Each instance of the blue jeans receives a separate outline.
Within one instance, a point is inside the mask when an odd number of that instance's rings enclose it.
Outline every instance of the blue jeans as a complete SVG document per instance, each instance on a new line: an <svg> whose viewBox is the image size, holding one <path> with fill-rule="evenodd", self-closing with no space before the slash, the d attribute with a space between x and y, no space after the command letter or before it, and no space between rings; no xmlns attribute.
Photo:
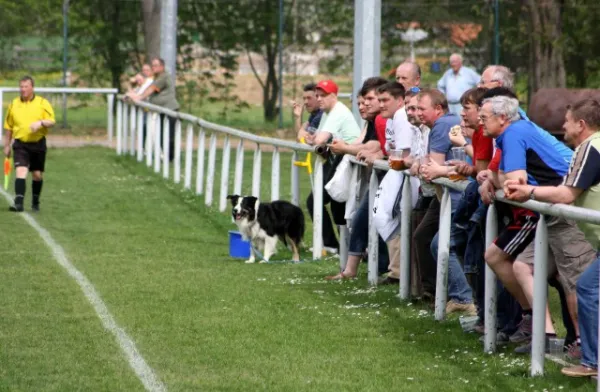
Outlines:
<svg viewBox="0 0 600 392"><path fill-rule="evenodd" d="M348 255L353 256L362 256L364 251L368 247L369 231L369 193L366 192L359 204L351 223L351 230L348 248ZM388 271L389 259L387 245L379 235L378 237L378 270L380 275Z"/></svg>
<svg viewBox="0 0 600 392"><path fill-rule="evenodd" d="M577 283L577 290L578 321L581 341L582 357L581 364L591 368L597 368L598 338L598 300L600 280L599 278L600 268L600 256L586 269L580 277Z"/></svg>
<svg viewBox="0 0 600 392"><path fill-rule="evenodd" d="M454 234L454 226L452 226L451 232L449 257L448 264L448 297L455 302L463 304L468 303L473 303L473 298L472 289L467 280L457 256L455 248L453 245L455 235ZM434 237L431 244L431 251L434 258L437 258L438 251L439 231Z"/></svg>

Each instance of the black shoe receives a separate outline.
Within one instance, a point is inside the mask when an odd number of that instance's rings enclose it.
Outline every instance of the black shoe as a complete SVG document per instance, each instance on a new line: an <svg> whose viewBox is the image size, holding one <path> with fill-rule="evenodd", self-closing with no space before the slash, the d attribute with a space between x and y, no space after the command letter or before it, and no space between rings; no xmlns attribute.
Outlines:
<svg viewBox="0 0 600 392"><path fill-rule="evenodd" d="M16 204L14 205L9 207L9 211L16 212L23 212L24 210L24 208L22 204Z"/></svg>
<svg viewBox="0 0 600 392"><path fill-rule="evenodd" d="M39 212L40 210L40 208L39 203L37 204L32 204L32 211L35 212Z"/></svg>
<svg viewBox="0 0 600 392"><path fill-rule="evenodd" d="M384 285L398 285L399 283L399 279L398 279L391 277L388 276L380 282L379 283L379 284Z"/></svg>

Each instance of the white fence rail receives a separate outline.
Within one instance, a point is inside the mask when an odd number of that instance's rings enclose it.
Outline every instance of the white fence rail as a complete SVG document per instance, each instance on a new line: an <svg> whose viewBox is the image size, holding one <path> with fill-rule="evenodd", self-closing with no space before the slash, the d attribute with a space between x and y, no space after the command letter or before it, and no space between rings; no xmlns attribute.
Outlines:
<svg viewBox="0 0 600 392"><path fill-rule="evenodd" d="M213 191L219 135L223 137L220 188L218 204L220 212L226 209L225 197L229 191L230 153L233 138L238 139L235 156L234 192L239 194L242 188L245 143L254 143L254 155L252 177L252 194L258 195L261 189L262 151L261 146L272 146L271 199L277 199L280 195L280 153L282 149L293 150L291 177L292 182L290 199L297 205L300 200L298 167L292 165L300 152L312 152L313 148L306 145L251 134L231 128L208 122L188 114L176 112L145 103L133 103L119 99L116 112L117 154L136 156L140 162L146 153L146 164L158 173L163 169L163 177L170 178L171 166L168 147L161 151L160 140L160 115L164 115L163 126L168 127L167 115L176 119L175 134L174 163L175 183L179 182L182 130L183 122L186 126L184 188L192 189L192 152L197 146L196 180L195 193L205 197L205 204L210 207L213 203ZM546 264L547 252L547 223L542 217L537 226L536 233L533 318L533 329L531 375L542 375L544 370L545 348L544 315L547 298ZM441 320L445 318L451 222L451 207L449 189L464 190L467 182L453 182L447 179L438 179L433 182L444 187L440 210L438 264L436 285L435 320ZM401 243L399 297L406 301L410 296L411 196L410 181L406 181L403 188L400 239ZM533 201L518 203L504 199L502 192L497 191L496 201L524 207L539 213L593 223L600 224L600 212L564 205L555 205ZM484 352L496 351L496 278L492 270L486 266L485 273L485 327ZM314 215L313 220L313 259L320 259L322 250L323 164L317 158L313 176ZM374 226L369 225L368 282L373 285L377 284L378 265L377 250L378 235ZM497 219L495 205L488 207L486 227L486 245L490 245L497 235ZM377 161L373 167L369 185L370 208L379 185L376 171L388 171L387 161ZM142 145L143 117L146 110L148 114L146 143ZM208 153L208 166L205 174L206 135L210 133ZM163 146L169 146L169 132L163 132ZM340 241L342 255L346 253L346 242L344 238ZM353 166L365 164L351 158ZM342 226L343 238L348 234Z"/></svg>

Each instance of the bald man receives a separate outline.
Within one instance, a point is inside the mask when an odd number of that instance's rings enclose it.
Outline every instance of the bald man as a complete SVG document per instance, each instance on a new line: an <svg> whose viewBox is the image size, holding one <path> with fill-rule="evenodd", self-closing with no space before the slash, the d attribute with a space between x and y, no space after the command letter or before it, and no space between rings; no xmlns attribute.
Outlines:
<svg viewBox="0 0 600 392"><path fill-rule="evenodd" d="M421 75L421 71L420 67L417 63L409 61L405 61L398 66L396 70L396 81L401 84L402 84L405 89L405 91L409 91L412 87L417 87L420 85Z"/></svg>
<svg viewBox="0 0 600 392"><path fill-rule="evenodd" d="M459 115L462 109L460 102L461 96L467 91L477 86L481 78L479 74L470 68L463 66L463 60L461 54L455 53L449 57L450 68L444 74L437 84L438 89L445 95L448 102L449 112L454 114Z"/></svg>

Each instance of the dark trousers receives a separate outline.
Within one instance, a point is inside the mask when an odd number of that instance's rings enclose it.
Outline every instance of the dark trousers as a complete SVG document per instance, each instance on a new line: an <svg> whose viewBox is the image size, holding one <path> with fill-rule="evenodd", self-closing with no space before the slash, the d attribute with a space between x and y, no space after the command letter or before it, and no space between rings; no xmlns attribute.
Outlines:
<svg viewBox="0 0 600 392"><path fill-rule="evenodd" d="M435 294L436 280L437 262L434 258L431 252L431 242L439 230L440 204L435 196L431 201L427 210L423 218L413 234L413 244L415 248L418 261L420 267L421 281L423 291L431 294Z"/></svg>
<svg viewBox="0 0 600 392"><path fill-rule="evenodd" d="M169 160L171 163L174 159L175 143L175 129L176 119L168 116L169 131L168 129L169 135ZM160 114L160 121L161 131L160 144L163 151L164 151L163 140L164 124L164 120L165 114Z"/></svg>
<svg viewBox="0 0 600 392"><path fill-rule="evenodd" d="M332 200L328 193L323 188L323 200L322 223L322 230L323 246L330 247L339 250L339 243L334 230L331 218L327 209L325 205L330 204L331 209L334 221L337 225L345 225L346 223L344 218L345 212L345 203L340 203ZM312 191L307 199L307 207L309 211L311 219L313 218L314 204L313 195Z"/></svg>

